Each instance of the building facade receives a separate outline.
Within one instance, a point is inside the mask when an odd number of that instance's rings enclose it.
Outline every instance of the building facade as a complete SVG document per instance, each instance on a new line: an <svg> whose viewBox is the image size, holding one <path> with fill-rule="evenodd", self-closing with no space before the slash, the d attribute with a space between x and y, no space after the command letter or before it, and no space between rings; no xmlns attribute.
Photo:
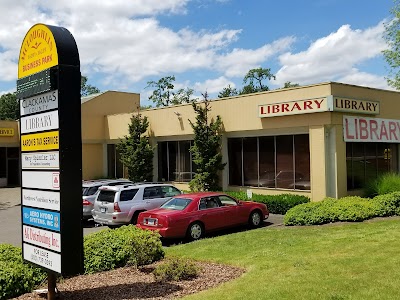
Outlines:
<svg viewBox="0 0 400 300"><path fill-rule="evenodd" d="M212 101L210 117L221 116L224 130L222 144L223 159L227 164L221 175L221 185L224 190L251 190L255 193L267 194L290 193L307 195L314 201L319 201L328 196L336 198L351 194L357 194L362 186L384 172L398 172L399 168L400 116L398 112L400 107L400 93L396 92L330 82L313 85L231 97ZM148 117L150 125L149 132L153 144L156 148L154 162L154 180L174 182L184 189L188 189L187 183L192 177L195 171L189 150L194 137L189 121L195 122L195 115L191 105L180 105L142 111L143 115ZM107 115L111 141L126 135L130 114Z"/></svg>
<svg viewBox="0 0 400 300"><path fill-rule="evenodd" d="M400 92L390 91L338 83L329 82L319 84L238 96L211 101L210 119L220 115L223 122L222 155L227 164L221 174L221 187L225 190L250 190L255 193L266 194L294 193L308 196L315 202L327 197L339 198L346 195L359 194L362 187L371 180L386 172L399 172L400 114ZM138 94L110 92L82 98L83 179L88 179L104 177L125 177L124 169L120 162L116 144L127 134L131 116L138 111L140 100ZM190 104L144 110L140 113L147 117L150 125L148 131L155 150L153 180L172 182L185 191L196 170L189 150L194 138L193 131L189 121L195 122L195 112ZM16 133L13 137L0 136L0 177L10 177L15 159L12 148L18 149L18 124L8 125L3 122L0 127L13 128Z"/></svg>

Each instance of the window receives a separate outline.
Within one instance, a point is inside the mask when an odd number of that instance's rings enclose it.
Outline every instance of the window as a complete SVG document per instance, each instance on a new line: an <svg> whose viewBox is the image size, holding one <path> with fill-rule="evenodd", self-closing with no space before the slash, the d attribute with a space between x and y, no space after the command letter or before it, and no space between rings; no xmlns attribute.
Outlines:
<svg viewBox="0 0 400 300"><path fill-rule="evenodd" d="M359 189L366 185L370 181L376 178L383 173L392 172L398 172L398 164L397 160L398 154L398 148L397 144L381 143L358 143L346 143L347 182L347 189L350 190Z"/></svg>
<svg viewBox="0 0 400 300"><path fill-rule="evenodd" d="M114 201L115 195L115 191L101 190L97 198L97 201L100 202L106 202L113 203Z"/></svg>
<svg viewBox="0 0 400 300"><path fill-rule="evenodd" d="M199 209L201 210L206 209L210 209L219 207L217 199L213 198L215 197L210 197L208 198L204 198L200 200Z"/></svg>
<svg viewBox="0 0 400 300"><path fill-rule="evenodd" d="M229 173L229 184L232 185L273 188L294 189L310 190L310 165L309 134L302 135L292 135L248 138L236 138L228 139Z"/></svg>
<svg viewBox="0 0 400 300"><path fill-rule="evenodd" d="M238 138L240 139L228 139L228 150L229 156L228 154L229 166L229 176L230 184L232 185L236 185L240 186L243 185L242 178L242 139Z"/></svg>
<svg viewBox="0 0 400 300"><path fill-rule="evenodd" d="M158 143L158 175L159 181L165 181L188 182L192 180L195 174L194 169L194 165L190 151L191 141L170 141L168 142L164 142Z"/></svg>
<svg viewBox="0 0 400 300"><path fill-rule="evenodd" d="M132 200L137 193L138 191L138 189L130 189L132 190L127 190L121 191L120 196L120 201L127 201Z"/></svg>
<svg viewBox="0 0 400 300"><path fill-rule="evenodd" d="M233 199L227 196L219 196L219 199L223 207L224 206L237 206L237 202Z"/></svg>
<svg viewBox="0 0 400 300"><path fill-rule="evenodd" d="M161 186L161 190L163 197L172 197L178 195L182 194L181 193L178 189L172 186Z"/></svg>
<svg viewBox="0 0 400 300"><path fill-rule="evenodd" d="M0 178L3 177L7 177L7 170L6 163L7 165L6 154L6 148L4 147L0 147Z"/></svg>
<svg viewBox="0 0 400 300"><path fill-rule="evenodd" d="M122 178L124 174L123 173L123 165L120 161L120 156L119 152L116 148L116 144L108 144L107 147L107 161L108 171L107 173L108 177L113 178Z"/></svg>
<svg viewBox="0 0 400 300"><path fill-rule="evenodd" d="M191 201L190 199L178 198L172 198L161 206L161 208L177 210L182 210L186 208Z"/></svg>
<svg viewBox="0 0 400 300"><path fill-rule="evenodd" d="M163 195L160 187L147 187L149 188L145 188L144 191L143 199L148 199L163 198Z"/></svg>

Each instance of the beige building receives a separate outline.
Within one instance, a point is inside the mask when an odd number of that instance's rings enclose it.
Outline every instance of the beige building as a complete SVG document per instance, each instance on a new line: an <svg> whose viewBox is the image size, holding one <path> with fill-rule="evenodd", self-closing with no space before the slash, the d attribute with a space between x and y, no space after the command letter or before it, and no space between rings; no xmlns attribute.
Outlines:
<svg viewBox="0 0 400 300"><path fill-rule="evenodd" d="M313 85L219 99L211 102L211 117L221 116L224 130L222 144L223 161L227 164L221 175L221 185L224 190L250 190L255 193L275 194L282 193L304 194L316 202L327 196L340 197L350 194L357 194L365 183L382 173L399 171L400 117L398 113L400 106L400 93L396 92L331 82ZM82 99L83 178L110 177L122 177L124 173L115 146L121 138L127 134L131 115L139 106L139 94L107 92ZM153 180L174 182L179 188L188 189L188 184L195 171L189 150L194 138L192 129L188 120L195 121L195 115L191 104L145 110L140 113L149 118L151 142L155 147Z"/></svg>

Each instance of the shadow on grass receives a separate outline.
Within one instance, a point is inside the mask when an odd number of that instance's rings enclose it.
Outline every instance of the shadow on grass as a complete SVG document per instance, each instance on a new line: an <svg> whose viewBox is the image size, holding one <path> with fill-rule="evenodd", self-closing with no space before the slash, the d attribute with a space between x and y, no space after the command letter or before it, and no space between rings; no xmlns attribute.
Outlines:
<svg viewBox="0 0 400 300"><path fill-rule="evenodd" d="M211 238L226 235L242 232L250 230L257 229L258 228L251 228L251 227L247 225L242 225L244 226L239 226L225 229L211 232L206 234L204 238ZM180 244L185 244L191 242L185 239L162 239L162 245L166 247L168 247ZM275 224L267 220L262 223L262 224L259 228L265 228Z"/></svg>
<svg viewBox="0 0 400 300"><path fill-rule="evenodd" d="M166 282L137 282L139 283L123 284L93 288L85 288L73 291L60 291L60 299L68 300L69 299L79 299L94 300L105 299L109 300L130 299L152 299L158 297L162 299L173 293L183 289L177 285Z"/></svg>

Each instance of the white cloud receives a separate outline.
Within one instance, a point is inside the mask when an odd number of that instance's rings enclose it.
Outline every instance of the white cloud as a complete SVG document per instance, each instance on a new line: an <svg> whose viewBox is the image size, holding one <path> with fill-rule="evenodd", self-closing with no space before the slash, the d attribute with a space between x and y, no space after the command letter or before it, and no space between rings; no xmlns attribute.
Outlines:
<svg viewBox="0 0 400 300"><path fill-rule="evenodd" d="M334 81L354 73L353 69L359 64L375 57L379 56L386 47L382 34L384 30L383 21L376 26L363 30L352 30L349 25L344 25L335 32L312 43L307 50L294 54L289 52L281 55L279 59L282 66L276 75L276 84L281 86L284 82L289 81L302 84L326 81Z"/></svg>
<svg viewBox="0 0 400 300"><path fill-rule="evenodd" d="M271 67L271 61L278 57L281 67L276 74L277 80L270 84L280 86L287 81L303 84L325 81L346 80L350 83L363 83L386 88L384 78L359 71L361 64L379 55L386 45L382 37L384 28L383 22L373 27L363 30L353 30L349 25L345 25L329 35L312 42L307 50L296 53L289 52L297 39L292 36L282 38L252 49L232 48L242 33L241 29L220 29L196 31L190 28L172 29L163 26L157 19L158 15L183 14L187 12L189 0L62 0L58 1L42 0L1 0L0 8L0 81L12 82L16 79L19 48L26 33L33 24L40 23L64 26L75 36L80 54L82 73L91 78L97 73L105 87L127 90L135 83L169 75L182 73L189 74L195 71L208 72L217 78L201 82L197 82L193 88L202 91L207 90L210 94L215 93L234 81L242 78L249 69L267 65ZM190 77L186 86L191 87ZM212 0L225 2L227 0Z"/></svg>
<svg viewBox="0 0 400 300"><path fill-rule="evenodd" d="M196 82L194 88L197 92L202 93L206 92L206 90L208 94L212 94L220 92L224 88L228 86L229 85L234 88L235 84L224 76L222 76L215 79L211 79L207 80L204 82Z"/></svg>
<svg viewBox="0 0 400 300"><path fill-rule="evenodd" d="M0 32L0 64L4 67L0 74L0 80L6 81L15 80L19 50L24 35L32 24L39 23L58 25L65 27L74 35L79 49L82 72L91 79L93 73L101 73L103 83L122 88L151 76L162 76L196 70L207 70L218 71L228 76L243 76L249 69L259 66L268 58L287 50L294 38L284 38L256 49L228 49L238 39L241 29L226 29L210 31L203 30L195 31L185 28L176 31L162 26L154 16L161 14L184 13L189 0L142 0L138 1L114 0L41 1L37 0L25 4L20 0L13 1L5 0L0 6L0 28L9 28ZM1 26L2 21L17 26ZM58 24L55 20L61 20Z"/></svg>
<svg viewBox="0 0 400 300"><path fill-rule="evenodd" d="M253 68L259 67L263 62L277 54L287 50L295 41L295 37L285 37L273 42L272 44L267 44L257 49L235 49L227 54L217 58L216 64L219 71L224 71L225 75L229 77L241 77L245 75L247 71Z"/></svg>
<svg viewBox="0 0 400 300"><path fill-rule="evenodd" d="M373 74L371 74L354 69L351 73L344 76L338 79L337 81L340 82L357 85L377 88L384 89L392 89L392 88L388 86L386 79L382 76L378 76Z"/></svg>

